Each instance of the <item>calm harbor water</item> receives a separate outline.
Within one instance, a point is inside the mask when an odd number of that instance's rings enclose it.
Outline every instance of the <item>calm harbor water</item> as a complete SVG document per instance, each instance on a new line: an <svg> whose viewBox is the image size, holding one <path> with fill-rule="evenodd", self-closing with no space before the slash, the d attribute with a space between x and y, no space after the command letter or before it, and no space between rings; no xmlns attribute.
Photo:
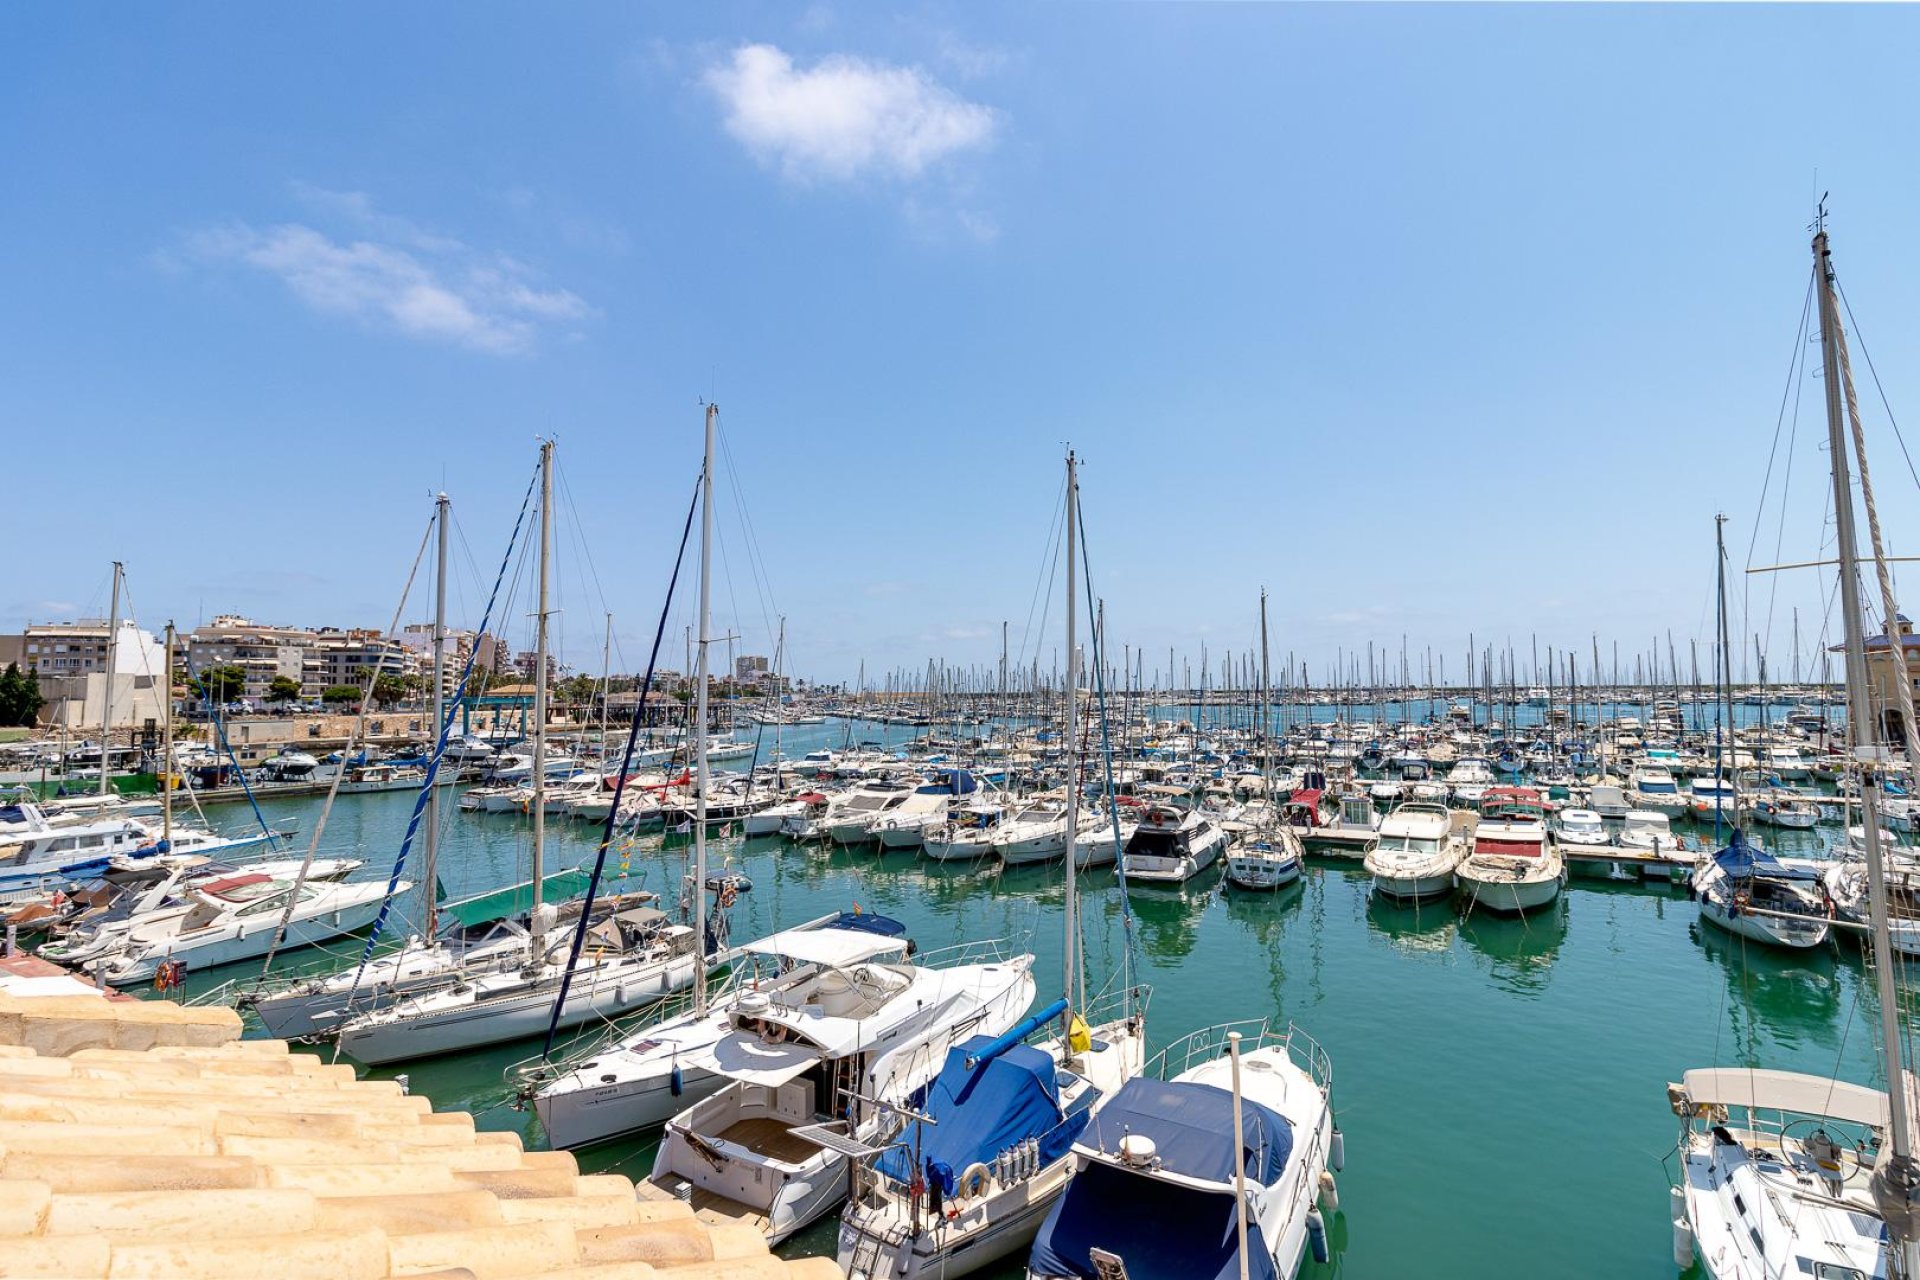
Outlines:
<svg viewBox="0 0 1920 1280"><path fill-rule="evenodd" d="M1672 1275L1663 1159L1676 1135L1663 1086L1690 1066L1753 1064L1876 1079L1873 995L1852 942L1806 955L1782 956L1704 927L1681 889L1577 878L1552 911L1523 920L1463 916L1449 905L1404 910L1373 904L1358 863L1315 859L1301 884L1278 895L1222 894L1216 871L1184 892L1136 891L1126 904L1109 871L1082 876L1088 978L1098 986L1120 971L1131 935L1136 981L1152 989L1148 1028L1157 1045L1214 1022L1263 1017L1294 1022L1321 1042L1334 1062L1334 1102L1348 1141L1332 1263L1302 1273L1362 1278ZM736 910L735 937L744 938L853 905L903 919L923 950L997 936L1034 951L1043 1001L1060 986L1064 886L1058 866L1007 872L934 864L913 856L800 849L775 839L715 841L714 852L754 880ZM532 1113L515 1110L504 1072L540 1049L528 1042L394 1069L440 1107L470 1109L484 1127L515 1130L540 1145ZM440 873L450 895L474 892L526 876L528 823L515 817L449 812ZM340 798L322 845L388 865L404 831L413 797L390 794ZM631 876L670 897L685 853L652 835L630 850ZM642 1140L582 1152L582 1167L645 1176L653 1144ZM549 865L576 863L591 855L594 833L580 824L552 821ZM832 725L787 735L792 749L840 741L846 730ZM268 801L267 816L317 817L318 800ZM832 1252L830 1222L793 1241L791 1252ZM246 972L239 967L189 977L189 994ZM215 810L216 825L237 830L248 820L242 807ZM296 968L339 963L312 949L289 957ZM857 737L903 739L909 731L862 726Z"/></svg>

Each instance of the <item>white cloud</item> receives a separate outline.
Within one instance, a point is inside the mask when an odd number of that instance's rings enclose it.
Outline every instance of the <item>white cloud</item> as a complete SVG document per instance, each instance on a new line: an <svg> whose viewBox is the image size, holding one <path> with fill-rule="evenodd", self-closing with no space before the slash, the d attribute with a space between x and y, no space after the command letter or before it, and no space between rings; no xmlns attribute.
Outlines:
<svg viewBox="0 0 1920 1280"><path fill-rule="evenodd" d="M764 163L776 166L790 179L851 179L873 171L913 180L947 156L991 144L999 121L994 109L961 98L916 68L877 63L846 55L830 55L809 68L797 68L789 54L770 44L753 44L736 49L728 62L708 68L703 80L725 105L727 131Z"/></svg>
<svg viewBox="0 0 1920 1280"><path fill-rule="evenodd" d="M414 338L446 342L489 353L510 354L529 349L544 326L583 319L591 313L584 301L568 290L540 287L531 269L504 254L480 255L458 241L424 232L405 219L379 213L364 195L304 188L303 197L382 235L386 240L336 238L314 227L292 222L262 229L238 222L189 236L185 246L188 255L199 262L249 267L279 279L301 302L322 313L346 316Z"/></svg>

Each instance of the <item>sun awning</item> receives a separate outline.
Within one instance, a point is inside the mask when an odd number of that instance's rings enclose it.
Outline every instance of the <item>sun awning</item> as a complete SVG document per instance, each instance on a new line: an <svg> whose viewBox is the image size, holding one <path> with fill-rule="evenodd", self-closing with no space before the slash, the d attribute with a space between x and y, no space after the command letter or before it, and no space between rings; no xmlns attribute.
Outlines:
<svg viewBox="0 0 1920 1280"><path fill-rule="evenodd" d="M899 936L883 936L864 931L834 929L785 930L747 944L743 949L750 953L784 958L831 967L841 967L904 950L907 941Z"/></svg>
<svg viewBox="0 0 1920 1280"><path fill-rule="evenodd" d="M712 1054L716 1070L731 1079L775 1088L796 1077L820 1060L819 1051L811 1047L792 1043L768 1043L755 1035L740 1033L724 1037L714 1048Z"/></svg>
<svg viewBox="0 0 1920 1280"><path fill-rule="evenodd" d="M1820 1116L1880 1128L1889 1124L1889 1101L1886 1092L1817 1075L1765 1069L1723 1068L1686 1071L1682 1082L1689 1098L1697 1105L1714 1104L1790 1112L1803 1115Z"/></svg>

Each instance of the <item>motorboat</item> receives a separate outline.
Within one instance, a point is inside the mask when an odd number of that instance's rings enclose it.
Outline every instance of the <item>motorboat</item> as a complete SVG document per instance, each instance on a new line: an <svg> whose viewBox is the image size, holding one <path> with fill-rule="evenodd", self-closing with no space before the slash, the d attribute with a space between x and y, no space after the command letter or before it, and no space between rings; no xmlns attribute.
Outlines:
<svg viewBox="0 0 1920 1280"><path fill-rule="evenodd" d="M1391 899L1409 902L1451 894L1458 865L1466 855L1477 815L1450 810L1443 805L1410 801L1400 806L1382 820L1379 840L1365 858L1364 866L1372 878L1373 890Z"/></svg>
<svg viewBox="0 0 1920 1280"><path fill-rule="evenodd" d="M1830 934L1827 900L1816 870L1810 865L1785 864L1750 843L1738 829L1726 849L1699 865L1690 880L1702 919L1742 938L1783 948L1806 949L1823 945Z"/></svg>
<svg viewBox="0 0 1920 1280"><path fill-rule="evenodd" d="M1272 890L1297 881L1301 877L1304 860L1304 846L1292 828L1283 824L1270 824L1254 828L1228 851L1225 875L1226 882L1239 888L1254 890Z"/></svg>
<svg viewBox="0 0 1920 1280"><path fill-rule="evenodd" d="M836 844L855 845L870 842L874 825L880 818L905 804L914 789L911 783L901 780L886 778L867 780L832 801L823 819L828 837Z"/></svg>
<svg viewBox="0 0 1920 1280"><path fill-rule="evenodd" d="M916 788L904 802L879 818L873 825L872 833L883 852L914 849L923 846L927 830L944 825L950 806L960 798L977 792L978 784L971 774L963 770L950 770Z"/></svg>
<svg viewBox="0 0 1920 1280"><path fill-rule="evenodd" d="M775 992L783 1003L805 1005L811 1001L829 973L884 958L903 960L911 945L900 922L872 913L846 912L820 918L742 946L730 988L716 995L708 1011L686 1011L627 1030L619 1040L593 1049L554 1075L537 1068L530 1080L534 1108L551 1147L568 1150L659 1127L690 1102L710 1095L725 1084L712 1052L732 1028L732 1009L742 994L754 991ZM935 967L966 952L958 950L918 958L920 966Z"/></svg>
<svg viewBox="0 0 1920 1280"><path fill-rule="evenodd" d="M1628 776L1627 798L1634 808L1662 813L1671 818L1686 816L1691 807L1691 801L1681 790L1672 773L1664 767L1643 765L1632 770Z"/></svg>
<svg viewBox="0 0 1920 1280"><path fill-rule="evenodd" d="M1067 840L1067 806L1064 798L1047 797L1036 800L1000 824L990 840L993 851L1006 866L1026 865L1064 858ZM1107 820L1089 805L1080 809L1076 824L1075 845L1075 865L1082 869L1111 863L1115 858L1112 841L1099 838Z"/></svg>
<svg viewBox="0 0 1920 1280"><path fill-rule="evenodd" d="M1589 809L1570 808L1561 810L1556 818L1553 834L1554 840L1563 845L1590 847L1607 845L1612 842L1599 813Z"/></svg>
<svg viewBox="0 0 1920 1280"><path fill-rule="evenodd" d="M1715 822L1717 813L1719 822L1730 824L1737 822L1735 807L1737 792L1731 781L1722 775L1696 777L1690 784L1690 796L1692 815L1696 821Z"/></svg>
<svg viewBox="0 0 1920 1280"><path fill-rule="evenodd" d="M1488 786L1494 785L1497 779L1492 768L1483 756L1463 756L1454 763L1447 776L1446 781L1455 800L1466 805L1475 805Z"/></svg>
<svg viewBox="0 0 1920 1280"><path fill-rule="evenodd" d="M1672 830L1670 821L1664 813L1648 810L1631 810L1624 816L1617 843L1621 848L1640 850L1668 857L1684 854L1684 843Z"/></svg>
<svg viewBox="0 0 1920 1280"><path fill-rule="evenodd" d="M365 864L360 859L293 859L234 864L195 855L168 854L149 859L115 859L97 879L71 885L47 906L54 909L35 914L38 927L52 936L35 952L44 959L74 968L119 946L129 931L190 910L192 903L185 889L248 873L288 880L299 874L304 863L309 881L342 881ZM21 912L8 919L15 923Z"/></svg>
<svg viewBox="0 0 1920 1280"><path fill-rule="evenodd" d="M937 1075L952 1048L978 1035L999 1036L1020 1021L1034 1000L1031 954L935 969L876 958L824 971L802 1002L777 989L745 992L732 1003L729 1032L711 1050L714 1069L727 1082L712 1095L684 1107L666 1124L649 1181L669 1194L691 1200L696 1215L711 1221L751 1224L775 1245L835 1209L850 1191L850 1161L879 1136L891 1104L904 1104Z"/></svg>
<svg viewBox="0 0 1920 1280"><path fill-rule="evenodd" d="M185 912L168 913L128 930L113 947L88 962L87 969L108 984L123 986L152 979L163 963L199 969L261 957L272 947L284 917L288 923L280 946L288 949L313 944L368 928L378 914L389 889L384 881L335 882L244 872L184 888ZM396 895L412 888L411 882L402 880L393 888Z"/></svg>
<svg viewBox="0 0 1920 1280"><path fill-rule="evenodd" d="M1262 1024L1248 1027L1233 1054L1225 1026L1195 1033L1162 1054L1160 1079L1150 1067L1095 1112L1072 1149L1077 1171L1036 1237L1027 1265L1028 1280L1229 1280L1239 1274L1264 1280L1294 1275L1311 1245L1317 1257L1326 1255L1326 1227L1315 1200L1333 1201L1344 1144L1334 1125L1330 1098L1332 1067L1324 1051L1296 1026L1277 1034ZM1238 1228L1244 1187L1245 1235ZM1186 1068L1163 1078L1174 1063Z"/></svg>
<svg viewBox="0 0 1920 1280"><path fill-rule="evenodd" d="M1457 883L1471 908L1484 908L1498 913L1519 914L1545 906L1554 900L1566 878L1565 860L1548 836L1543 805L1539 792L1530 788L1498 787L1487 790L1482 799L1471 852L1457 865Z"/></svg>
<svg viewBox="0 0 1920 1280"><path fill-rule="evenodd" d="M1120 874L1131 884L1179 884L1191 879L1216 861L1229 840L1225 830L1202 812L1156 803L1147 806L1120 856Z"/></svg>

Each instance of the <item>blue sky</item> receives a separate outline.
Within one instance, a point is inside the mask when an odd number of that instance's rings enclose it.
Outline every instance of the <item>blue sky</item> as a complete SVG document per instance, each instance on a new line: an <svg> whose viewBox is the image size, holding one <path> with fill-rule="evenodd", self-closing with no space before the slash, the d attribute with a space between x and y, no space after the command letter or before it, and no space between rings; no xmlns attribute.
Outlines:
<svg viewBox="0 0 1920 1280"><path fill-rule="evenodd" d="M1807 279L1806 227L1817 191L1831 189L1838 265L1896 414L1916 399L1920 93L1908 65L1920 19L1909 7L821 5L26 6L0 10L0 255L0 424L14 454L0 627L104 610L108 560L123 558L143 622L235 611L283 623L385 625L439 486L453 493L463 539L455 621L473 623L543 432L561 441L560 636L569 662L598 670L603 612L615 613L625 668L641 663L699 455L700 399L718 400L732 467L715 508L729 544L715 587L721 630L764 652L773 615L787 615L793 669L825 678L994 662L1004 619L1019 650L1052 665L1059 625L1025 638L1068 440L1083 454L1088 529L1113 643L1196 657L1254 644L1259 587L1271 590L1274 645L1324 678L1338 648L1435 646L1458 674L1468 642L1623 647L1710 630L1713 512L1725 509L1738 570L1767 492L1755 563L1815 558L1826 534L1819 382L1807 378L1794 440L1764 482ZM1800 575L1756 588L1736 631L1767 631L1780 670L1798 604L1811 650L1832 585ZM1882 507L1897 552L1920 503L1862 366Z"/></svg>

